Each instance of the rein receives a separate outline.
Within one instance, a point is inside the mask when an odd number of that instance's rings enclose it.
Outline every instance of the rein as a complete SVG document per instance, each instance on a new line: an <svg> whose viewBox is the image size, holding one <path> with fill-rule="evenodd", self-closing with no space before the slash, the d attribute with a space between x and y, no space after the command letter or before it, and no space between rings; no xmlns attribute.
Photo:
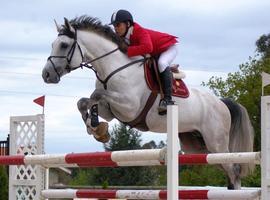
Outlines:
<svg viewBox="0 0 270 200"><path fill-rule="evenodd" d="M100 56L89 61L84 62L84 58L83 53L79 44L77 40L77 30L75 30L75 33L72 38L72 36L65 34L58 34L58 36L65 35L74 39L74 41L67 55L65 56L49 56L47 60L49 60L51 63L59 79L60 79L61 76L57 70L52 58L62 58L67 60L67 64L65 68L69 74L72 71L76 70L76 69L85 67L92 70L95 74L97 79L102 83L105 90L107 90L107 84L110 78L117 73L128 67L140 62L143 62L147 59L145 58L144 58L137 60L131 62L125 65L124 65L113 71L103 80L102 80L98 74L98 73L91 63L98 60L103 58L119 50L119 47L116 48L111 51L108 52L103 55ZM80 52L81 58L82 61L80 65L76 67L72 67L70 64L74 55L74 53L77 45L78 47Z"/></svg>
<svg viewBox="0 0 270 200"><path fill-rule="evenodd" d="M129 63L120 67L117 69L113 71L103 80L99 77L98 73L91 64L91 62L94 62L92 61L88 62L84 63L86 62L81 63L81 66L79 67L85 67L94 71L95 74L97 79L102 83L105 90L107 90L107 83L112 76L126 68L133 65L134 64L145 61L145 58L141 58L143 59L136 60Z"/></svg>

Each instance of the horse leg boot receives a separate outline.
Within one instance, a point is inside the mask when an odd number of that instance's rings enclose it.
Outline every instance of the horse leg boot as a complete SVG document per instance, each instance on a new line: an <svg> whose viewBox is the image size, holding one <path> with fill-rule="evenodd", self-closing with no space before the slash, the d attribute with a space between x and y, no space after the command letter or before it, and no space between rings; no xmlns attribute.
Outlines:
<svg viewBox="0 0 270 200"><path fill-rule="evenodd" d="M161 74L160 72L160 76L163 88L164 96L164 98L160 100L159 107L158 106L158 111L160 115L165 115L167 112L167 106L169 105L173 105L174 103L174 101L172 101L172 74L170 68L171 67L167 67Z"/></svg>
<svg viewBox="0 0 270 200"><path fill-rule="evenodd" d="M95 139L96 139L101 142L105 143L106 142L110 139L110 137L107 131L108 129L108 123L106 122L99 122L98 115L98 105L90 99L88 98L81 98L77 103L78 110L79 110L82 116L82 118L86 126L87 132L88 134L93 135L94 135Z"/></svg>
<svg viewBox="0 0 270 200"><path fill-rule="evenodd" d="M98 141L104 143L108 142L110 140L110 136L108 132L108 123L106 122L99 122L98 115L98 104L96 104L92 106L90 110L90 115L91 125L93 132L94 138Z"/></svg>

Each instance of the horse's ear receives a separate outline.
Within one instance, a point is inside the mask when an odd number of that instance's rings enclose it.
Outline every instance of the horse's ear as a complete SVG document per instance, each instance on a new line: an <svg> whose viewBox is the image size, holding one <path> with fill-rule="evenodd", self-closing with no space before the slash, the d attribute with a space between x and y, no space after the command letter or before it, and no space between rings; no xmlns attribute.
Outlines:
<svg viewBox="0 0 270 200"><path fill-rule="evenodd" d="M75 29L72 27L68 19L66 18L64 18L65 25L69 31L72 31L70 32L75 33Z"/></svg>
<svg viewBox="0 0 270 200"><path fill-rule="evenodd" d="M57 23L55 19L54 20L58 34L60 32L61 28L61 26Z"/></svg>

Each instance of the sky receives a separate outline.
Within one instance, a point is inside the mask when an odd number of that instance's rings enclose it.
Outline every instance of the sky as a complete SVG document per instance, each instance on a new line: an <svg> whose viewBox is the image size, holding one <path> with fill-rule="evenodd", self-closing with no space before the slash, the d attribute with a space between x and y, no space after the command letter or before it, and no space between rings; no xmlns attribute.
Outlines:
<svg viewBox="0 0 270 200"><path fill-rule="evenodd" d="M9 132L9 116L33 115L41 113L42 109L31 101L42 95L46 95L45 116L45 147L46 153L59 153L97 151L103 151L103 146L86 133L80 114L77 110L77 101L82 97L88 97L94 89L95 79L94 74L86 69L82 70L77 70L63 77L60 83L56 85L49 85L44 83L41 76L41 72L51 51L51 44L58 35L53 21L55 18L60 25L65 17L69 19L85 14L98 18L105 24L109 23L111 14L119 9L127 9L133 14L135 21L145 27L172 34L179 37L178 56L175 60L187 74L185 81L189 87L194 87L208 90L200 86L203 81L207 82L211 76L226 77L227 73L239 71L239 65L248 61L249 56L254 56L256 52L255 42L261 35L270 33L269 19L270 15L269 9L270 1L266 0L180 0L138 0L134 1L118 0L113 1L99 0L8 0L0 0L0 15L0 140L4 140ZM144 143L154 138L158 141L167 139L164 134L142 133ZM117 122L113 121L110 126Z"/></svg>

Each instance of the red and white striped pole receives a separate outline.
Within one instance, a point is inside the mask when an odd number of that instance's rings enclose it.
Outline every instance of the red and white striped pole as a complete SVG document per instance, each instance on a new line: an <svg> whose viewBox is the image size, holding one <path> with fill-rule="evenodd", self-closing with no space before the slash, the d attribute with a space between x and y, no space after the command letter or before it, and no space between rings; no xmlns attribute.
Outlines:
<svg viewBox="0 0 270 200"><path fill-rule="evenodd" d="M42 190L42 196L46 198L57 198L61 199L72 198L99 198L130 199L139 199L150 200L157 199L162 200L169 199L168 195L166 190L102 190L98 189L94 190L86 189L81 189L77 190L73 189L54 189L50 190ZM223 190L211 189L209 190L177 190L177 195L179 195L178 199L198 199L202 200L204 199L208 199L215 200L213 199L226 200L252 200L258 198L260 195L260 190L250 189L252 190Z"/></svg>
<svg viewBox="0 0 270 200"><path fill-rule="evenodd" d="M163 149L147 149L143 150L129 150L125 151L105 152L80 153L58 154L27 155L26 156L22 155L0 156L0 165L41 165L47 167L57 167L61 166L76 167L107 167L130 166L153 166L164 165L165 163L164 157L166 157ZM261 154L260 152L243 152L241 153L224 153L202 154L190 154L178 155L179 165L213 164L243 163L251 163L260 164Z"/></svg>

